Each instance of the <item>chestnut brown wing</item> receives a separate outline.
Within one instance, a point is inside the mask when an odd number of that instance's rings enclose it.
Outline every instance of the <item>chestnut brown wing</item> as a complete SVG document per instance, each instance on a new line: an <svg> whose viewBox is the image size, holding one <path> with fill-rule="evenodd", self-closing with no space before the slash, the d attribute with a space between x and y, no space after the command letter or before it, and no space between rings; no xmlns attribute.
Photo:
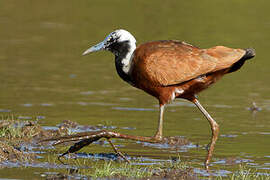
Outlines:
<svg viewBox="0 0 270 180"><path fill-rule="evenodd" d="M201 49L188 44L183 42L175 41L157 41L143 44L137 48L134 54L133 63L133 67L132 76L138 81L146 80L150 83L154 85L161 86L166 86L181 83L205 74L227 68L239 60L245 53L245 51L241 49L235 49L229 48L222 46L217 46L212 48L206 49Z"/></svg>

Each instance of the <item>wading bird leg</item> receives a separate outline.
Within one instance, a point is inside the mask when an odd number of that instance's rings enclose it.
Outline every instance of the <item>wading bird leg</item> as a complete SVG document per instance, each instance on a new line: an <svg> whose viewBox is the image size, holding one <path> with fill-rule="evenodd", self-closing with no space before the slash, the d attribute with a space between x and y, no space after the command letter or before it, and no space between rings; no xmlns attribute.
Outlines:
<svg viewBox="0 0 270 180"><path fill-rule="evenodd" d="M210 148L209 146L208 151L207 157L205 161L205 166L208 171L209 169L209 165L211 158L213 154L215 144L218 138L219 129L219 125L216 122L210 115L203 107L200 103L195 97L192 101L198 108L203 114L206 117L210 124L212 132L212 136L210 144Z"/></svg>
<svg viewBox="0 0 270 180"><path fill-rule="evenodd" d="M159 117L158 128L156 133L154 137L154 138L158 140L162 140L163 133L162 135L163 127L163 117L165 105L164 104L160 104L159 110L160 112Z"/></svg>
<svg viewBox="0 0 270 180"><path fill-rule="evenodd" d="M130 161L119 151L118 150L115 146L108 137L107 140L110 144L115 152L117 154L121 157L127 162L130 163Z"/></svg>

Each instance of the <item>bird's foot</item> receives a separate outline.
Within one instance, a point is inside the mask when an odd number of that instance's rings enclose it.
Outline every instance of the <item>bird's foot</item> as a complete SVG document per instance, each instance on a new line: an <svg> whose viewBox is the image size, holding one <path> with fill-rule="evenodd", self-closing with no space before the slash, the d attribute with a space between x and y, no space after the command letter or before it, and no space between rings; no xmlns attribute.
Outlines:
<svg viewBox="0 0 270 180"><path fill-rule="evenodd" d="M159 142L163 140L163 139L162 135L161 135L157 133L154 137L153 135L153 139Z"/></svg>

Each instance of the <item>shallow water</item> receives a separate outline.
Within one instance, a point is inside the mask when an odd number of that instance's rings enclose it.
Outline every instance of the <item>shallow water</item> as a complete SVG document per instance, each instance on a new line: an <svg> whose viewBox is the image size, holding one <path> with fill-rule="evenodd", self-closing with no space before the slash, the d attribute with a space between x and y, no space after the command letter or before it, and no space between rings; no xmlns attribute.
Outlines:
<svg viewBox="0 0 270 180"><path fill-rule="evenodd" d="M0 115L4 117L10 115L20 116L22 120L38 118L43 126L54 126L65 120L71 120L83 125L92 125L105 124L115 126L117 131L129 134L150 136L154 134L157 124L158 112L157 103L155 99L141 91L131 87L119 78L114 67L114 56L107 52L101 52L84 57L80 56L84 50L100 41L109 33L115 29L122 28L127 29L136 37L139 44L148 41L164 39L173 39L184 40L192 44L205 48L217 45L224 45L237 48L255 47L257 57L247 62L241 70L225 77L211 88L199 95L200 101L220 124L221 135L217 143L212 165L214 169L226 172L234 170L238 166L226 163L228 158L234 164L244 163L251 167L263 170L270 170L270 94L268 48L270 24L269 8L270 2L264 1L199 1L141 1L131 2L118 0L113 2L109 1L53 1L3 0L0 7L0 83ZM152 146L143 143L118 141L122 147L122 151L132 156L141 156L145 158L166 160L179 154L183 160L194 162L195 166L201 171L206 153L204 149L209 140L210 130L208 123L193 105L185 101L178 100L166 108L164 130L165 136L184 136L197 146L181 150ZM26 169L14 168L0 170L0 178L15 178L42 177L38 172L46 170L32 166ZM97 144L93 147L83 149L88 153L101 153L105 150ZM248 108L252 106L252 102L256 102L262 111L252 113Z"/></svg>

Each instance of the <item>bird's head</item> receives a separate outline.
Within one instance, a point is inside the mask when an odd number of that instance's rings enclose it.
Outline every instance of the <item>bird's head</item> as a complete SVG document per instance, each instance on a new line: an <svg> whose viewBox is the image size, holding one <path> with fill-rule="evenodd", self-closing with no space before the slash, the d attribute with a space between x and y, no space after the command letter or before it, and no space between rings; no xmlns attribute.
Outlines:
<svg viewBox="0 0 270 180"><path fill-rule="evenodd" d="M121 29L117 30L116 30L108 35L103 41L91 47L84 52L83 55L89 54L89 53L98 51L102 50L106 50L110 51L116 55L117 56L121 55L121 54L129 52L131 49L131 47L133 51L135 46L136 49L136 40L133 36L132 34L125 30Z"/></svg>

